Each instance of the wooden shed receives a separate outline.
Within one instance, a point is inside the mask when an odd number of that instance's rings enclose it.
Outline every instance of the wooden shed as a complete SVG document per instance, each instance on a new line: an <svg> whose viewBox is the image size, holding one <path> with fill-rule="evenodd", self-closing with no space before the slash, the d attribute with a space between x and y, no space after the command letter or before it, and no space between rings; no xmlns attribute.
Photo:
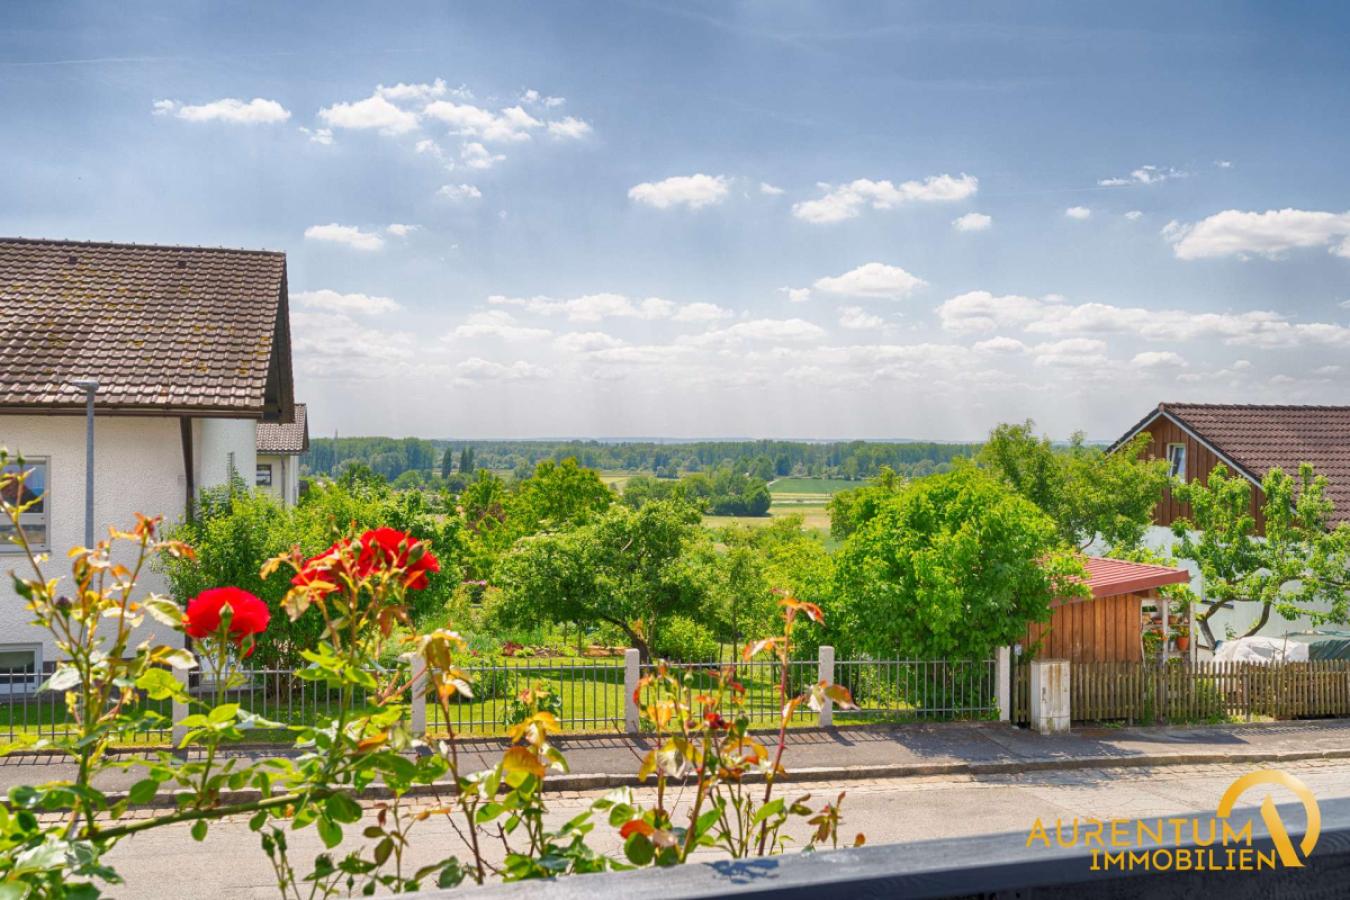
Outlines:
<svg viewBox="0 0 1350 900"><path fill-rule="evenodd" d="M1157 598L1157 589L1163 586L1190 582L1190 574L1182 569L1103 558L1091 557L1084 559L1092 599L1063 598L1052 601L1052 615L1049 624L1029 623L1023 647L1024 651L1034 651L1039 658L1064 659L1074 662L1122 662L1143 660L1141 635L1142 609L1145 602Z"/></svg>

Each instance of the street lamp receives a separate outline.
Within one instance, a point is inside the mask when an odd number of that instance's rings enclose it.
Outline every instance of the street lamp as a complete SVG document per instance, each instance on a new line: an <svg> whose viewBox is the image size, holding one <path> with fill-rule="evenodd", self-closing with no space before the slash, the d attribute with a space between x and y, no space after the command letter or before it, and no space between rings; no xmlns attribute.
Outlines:
<svg viewBox="0 0 1350 900"><path fill-rule="evenodd" d="M85 523L84 546L91 549L94 541L94 401L99 385L97 379L87 378L70 381L72 386L85 392L86 398L86 468L85 491Z"/></svg>

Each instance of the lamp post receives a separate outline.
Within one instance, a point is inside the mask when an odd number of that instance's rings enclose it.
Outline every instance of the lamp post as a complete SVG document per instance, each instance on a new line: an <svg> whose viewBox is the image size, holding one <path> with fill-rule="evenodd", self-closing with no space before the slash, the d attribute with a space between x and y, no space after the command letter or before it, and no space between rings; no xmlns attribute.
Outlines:
<svg viewBox="0 0 1350 900"><path fill-rule="evenodd" d="M72 386L85 392L86 398L86 462L85 495L85 524L84 543L85 547L93 547L94 541L94 403L99 384L96 379L89 378L70 381Z"/></svg>

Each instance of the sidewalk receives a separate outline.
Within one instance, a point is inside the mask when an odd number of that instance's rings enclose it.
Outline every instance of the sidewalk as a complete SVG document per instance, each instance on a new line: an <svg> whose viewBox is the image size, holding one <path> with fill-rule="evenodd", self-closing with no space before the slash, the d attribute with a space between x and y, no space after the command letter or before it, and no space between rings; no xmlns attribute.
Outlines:
<svg viewBox="0 0 1350 900"><path fill-rule="evenodd" d="M784 761L791 781L1014 773L1060 769L1244 763L1278 763L1287 759L1350 758L1350 720L1180 727L1082 728L1067 735L1048 737L1000 723L953 723L876 727L790 730ZM637 783L635 775L643 755L655 745L651 738L595 735L557 738L571 768L570 774L550 774L547 787L557 790L586 790ZM71 779L76 766L45 755L0 757L0 791L21 784ZM495 740L467 740L460 743L459 759L467 772L488 767L498 758L503 744ZM125 790L141 777L138 766L106 772L100 786L109 791ZM239 755L274 756L279 750L245 752ZM777 736L760 735L766 743Z"/></svg>

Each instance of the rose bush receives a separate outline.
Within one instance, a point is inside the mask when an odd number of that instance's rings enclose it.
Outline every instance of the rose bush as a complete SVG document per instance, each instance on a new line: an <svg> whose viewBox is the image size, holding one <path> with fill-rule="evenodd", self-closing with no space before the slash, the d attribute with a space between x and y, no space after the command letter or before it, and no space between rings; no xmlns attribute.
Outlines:
<svg viewBox="0 0 1350 900"><path fill-rule="evenodd" d="M455 734L430 741L411 732L410 700L420 690L453 722L449 703L473 693L471 675L460 667L466 640L450 628L412 634L406 594L423 589L440 564L426 542L394 528L375 528L343 538L315 557L294 549L266 563L261 578L287 568L292 585L281 605L288 618L316 617L321 635L296 677L326 687L336 700L305 725L285 725L260 719L227 698L250 677L238 665L271 623L266 603L229 585L201 591L182 609L169 597L136 595L137 576L152 555L191 558L190 546L159 537L157 520L140 518L133 529L71 552L71 592L62 595L17 525L26 506L3 498L23 496L21 474L0 474L0 506L17 531L29 572L13 579L37 626L48 630L63 656L42 689L64 693L72 724L70 733L33 742L78 762L74 779L12 789L0 810L0 897L92 898L121 880L104 856L123 839L151 829L179 828L204 841L214 820L245 814L275 874L282 898L313 898L540 877L682 862L701 847L721 847L737 857L781 851L781 828L792 817L806 817L814 844L837 841L840 798L813 811L804 797L788 802L773 795L782 770L786 728L798 703L850 702L844 689L821 682L794 696L785 672L780 687L783 713L776 748L771 751L751 734L734 665L708 679L662 665L638 687L644 715L660 744L642 763L642 777L657 776L656 803L644 807L628 790L615 791L557 829L546 826L545 776L567 765L552 739L560 730L552 695L538 690L524 696L499 761L481 772L464 770ZM100 773L127 765L107 753L117 739L173 725L186 732L178 747L205 751L185 756L166 749L136 763L145 776L120 796L100 790ZM405 856L418 826L432 817L447 820L467 850L413 869ZM784 596L784 633L747 646L746 658L771 652L787 663L798 618L820 622L820 608ZM217 752L255 727L289 731L296 753L269 758ZM586 843L599 815L624 840L622 860L599 854ZM133 631L150 618L169 631L193 638L195 652L151 639L132 643ZM294 860L289 836L312 827L326 849L307 864ZM687 821L675 822L666 787L676 780L692 786L695 798ZM409 810L408 797L415 787L435 784L446 799L434 809ZM214 692L189 692L181 672L200 665L213 673ZM173 699L190 714L173 724L155 706ZM378 782L385 797L368 812L359 801ZM128 807L158 802L152 815L128 819ZM391 643L400 651L394 665L379 665ZM126 542L133 548L131 565L115 562ZM341 855L336 850L354 832L361 842Z"/></svg>

